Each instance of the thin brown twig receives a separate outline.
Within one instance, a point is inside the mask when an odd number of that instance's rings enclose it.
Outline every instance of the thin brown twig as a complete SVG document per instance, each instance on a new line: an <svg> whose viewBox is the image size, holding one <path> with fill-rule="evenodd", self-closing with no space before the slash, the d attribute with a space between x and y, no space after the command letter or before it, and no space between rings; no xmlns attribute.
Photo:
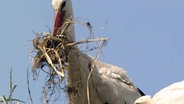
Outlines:
<svg viewBox="0 0 184 104"><path fill-rule="evenodd" d="M88 103L86 104L90 104L90 97L89 84L90 79L92 75L92 73L95 69L95 64L98 59L99 54L101 51L104 44L104 42L102 39L99 45L99 49L97 51L95 58L94 57L93 62L90 73L89 74L87 80L87 99Z"/></svg>
<svg viewBox="0 0 184 104"><path fill-rule="evenodd" d="M95 39L87 39L80 41L66 44L65 46L73 46L74 45L87 43L92 42L105 41L110 40L107 38L99 38Z"/></svg>
<svg viewBox="0 0 184 104"><path fill-rule="evenodd" d="M67 19L61 27L58 32L61 34L63 34L65 31L70 25L71 24L73 23L74 25L74 21L70 19Z"/></svg>
<svg viewBox="0 0 184 104"><path fill-rule="evenodd" d="M47 96L45 87L42 87L42 91L43 99L43 104L48 104L48 101L46 96Z"/></svg>

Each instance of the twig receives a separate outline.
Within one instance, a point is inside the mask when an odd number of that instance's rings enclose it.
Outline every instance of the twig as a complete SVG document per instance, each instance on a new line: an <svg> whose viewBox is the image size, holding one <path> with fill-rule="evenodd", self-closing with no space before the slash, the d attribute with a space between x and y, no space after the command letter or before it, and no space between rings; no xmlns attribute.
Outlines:
<svg viewBox="0 0 184 104"><path fill-rule="evenodd" d="M29 97L30 99L32 104L34 104L31 94L31 92L29 84L29 70L28 72L29 68L27 68L27 81L28 91Z"/></svg>
<svg viewBox="0 0 184 104"><path fill-rule="evenodd" d="M70 19L67 19L64 23L60 28L58 32L61 34L63 34L68 27L69 27L71 23L74 23L74 21Z"/></svg>
<svg viewBox="0 0 184 104"><path fill-rule="evenodd" d="M48 101L46 96L47 96L45 87L42 87L43 100L43 104L48 104Z"/></svg>
<svg viewBox="0 0 184 104"><path fill-rule="evenodd" d="M45 47L42 46L42 48L39 44L38 47L43 53L44 54L47 61L55 71L56 73L62 77L64 77L64 73L63 73L59 71L58 70L56 66L52 63L52 61L46 51Z"/></svg>
<svg viewBox="0 0 184 104"><path fill-rule="evenodd" d="M89 85L89 81L92 75L92 71L93 72L95 68L95 64L98 59L99 54L104 44L104 40L103 42L102 39L99 45L99 49L97 51L95 58L93 60L93 64L91 68L91 70L88 76L87 81L87 99L88 103L86 104L90 104L90 96Z"/></svg>
<svg viewBox="0 0 184 104"><path fill-rule="evenodd" d="M99 38L95 39L87 39L77 42L69 43L64 46L71 46L79 44L87 43L92 42L105 41L110 40L107 38Z"/></svg>
<svg viewBox="0 0 184 104"><path fill-rule="evenodd" d="M57 52L54 50L55 53L57 58L58 58L59 66L60 64L60 70L62 74L63 72L63 77L62 78L64 78L64 72L63 68L62 61L58 53L59 52ZM62 80L63 79L61 79L61 80Z"/></svg>

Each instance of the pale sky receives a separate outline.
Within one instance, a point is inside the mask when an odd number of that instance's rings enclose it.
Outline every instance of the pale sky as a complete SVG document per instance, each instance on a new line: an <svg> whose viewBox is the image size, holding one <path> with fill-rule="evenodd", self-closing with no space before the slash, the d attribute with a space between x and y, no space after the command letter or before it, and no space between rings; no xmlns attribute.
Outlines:
<svg viewBox="0 0 184 104"><path fill-rule="evenodd" d="M94 33L96 37L107 37L110 39L107 45L103 50L103 54L100 55L100 60L104 61L108 63L122 67L127 71L129 76L138 87L144 92L149 95L153 95L160 90L160 89L178 81L184 80L184 26L184 0L108 0L72 0L75 18L76 20L85 21L89 21L94 26ZM26 77L26 70L29 66L30 61L29 54L32 49L32 40L35 36L33 31L40 32L47 32L52 29L53 17L53 12L51 4L51 0L18 0L14 1L6 0L0 0L0 33L1 38L0 45L1 49L0 56L0 96L4 95L8 96L9 90L9 73L11 66L13 69L13 82L18 85L15 91L14 97L30 103L27 90ZM41 86L43 86L43 79L41 75L37 81L31 81L30 85L35 102L40 103L41 93ZM85 38L88 34L85 27L80 25L76 25L76 36L78 40ZM66 97L61 97L61 102L62 102L66 101ZM104 26L104 29L99 28ZM32 76L31 72L29 76Z"/></svg>

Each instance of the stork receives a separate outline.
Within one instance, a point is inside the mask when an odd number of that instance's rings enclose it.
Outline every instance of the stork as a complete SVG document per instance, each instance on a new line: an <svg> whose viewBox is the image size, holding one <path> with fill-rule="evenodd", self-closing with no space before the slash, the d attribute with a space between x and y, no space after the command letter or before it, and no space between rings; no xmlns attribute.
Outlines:
<svg viewBox="0 0 184 104"><path fill-rule="evenodd" d="M69 104L123 104L133 104L136 99L145 94L140 90L138 89L128 77L125 70L119 67L115 66L99 61L93 62L93 58L81 52L77 47L73 47L69 52L68 56L68 60L69 68L67 71L68 90L68 98ZM58 36L57 32L58 30L63 24L66 19L73 19L73 14L71 0L52 0L52 4L54 11L54 19L53 36ZM68 28L65 32L70 41L75 41L74 28L72 25L69 30ZM89 82L89 90L90 94L88 100L87 93L87 78L91 70L91 68L94 63L94 70L92 74L92 76Z"/></svg>
<svg viewBox="0 0 184 104"><path fill-rule="evenodd" d="M184 81L180 81L182 82L178 82L171 85L165 88L164 88L154 95L152 99L151 100L151 96L143 96L137 99L134 104L184 104Z"/></svg>

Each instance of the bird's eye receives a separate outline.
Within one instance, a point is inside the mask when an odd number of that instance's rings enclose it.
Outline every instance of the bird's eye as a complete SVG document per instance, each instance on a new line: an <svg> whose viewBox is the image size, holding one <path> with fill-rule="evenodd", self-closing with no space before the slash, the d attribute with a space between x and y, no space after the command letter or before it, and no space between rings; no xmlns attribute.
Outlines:
<svg viewBox="0 0 184 104"><path fill-rule="evenodd" d="M63 1L62 6L61 4L61 9L63 9L66 5L66 1L67 0Z"/></svg>

